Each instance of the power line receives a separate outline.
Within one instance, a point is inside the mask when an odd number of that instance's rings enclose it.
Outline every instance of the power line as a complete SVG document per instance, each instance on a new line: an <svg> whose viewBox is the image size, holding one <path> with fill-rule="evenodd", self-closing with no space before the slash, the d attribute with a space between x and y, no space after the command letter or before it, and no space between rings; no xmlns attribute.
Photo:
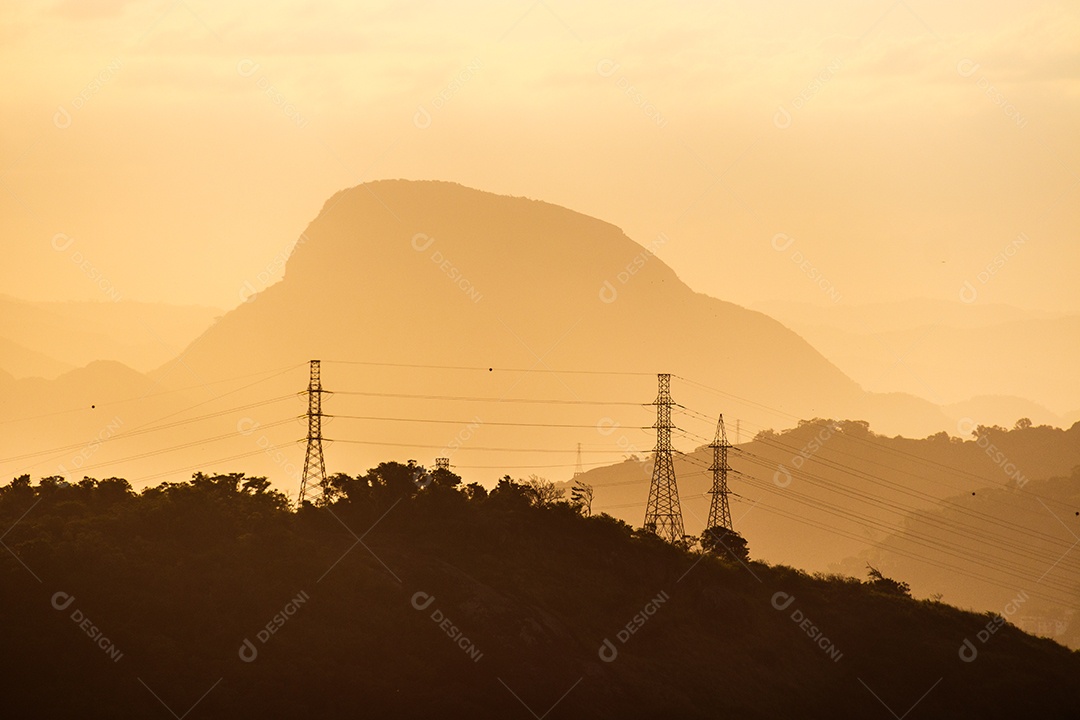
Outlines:
<svg viewBox="0 0 1080 720"><path fill-rule="evenodd" d="M617 376L652 376L651 372L617 371L557 369L545 368L520 368L456 365L419 364L363 361L327 360L323 362L338 364L402 368L465 371L558 374L596 375Z"/></svg>
<svg viewBox="0 0 1080 720"><path fill-rule="evenodd" d="M269 405L294 398L294 395L288 395L244 405L208 414L153 427L142 426L138 429L112 435L100 442L109 442L125 439L163 430L171 429L183 425L214 418L240 411ZM64 453L86 448L89 443L85 442L76 444L27 453L22 455L5 458L0 458L0 463L7 462L13 462L54 453Z"/></svg>
<svg viewBox="0 0 1080 720"><path fill-rule="evenodd" d="M81 471L99 468L122 463L145 459L159 455L208 444L226 439L236 438L238 433L234 431L205 439L189 442L178 445L111 460L103 461L77 468ZM267 429L294 422L294 417L259 426Z"/></svg>
<svg viewBox="0 0 1080 720"><path fill-rule="evenodd" d="M961 547L947 548L940 546L940 540L935 536L917 533L904 526L896 526L859 514L849 508L834 505L818 498L814 498L799 492L786 489L782 489L766 484L763 489L767 491L802 503L831 514L852 519L867 527L874 526L887 532L894 537L900 538L904 537L915 538L918 544L988 568L1001 570L998 566L986 565L980 556ZM1020 566L1007 561L1002 561L1004 566L1011 569L1010 576L1031 582L1027 566ZM976 533L968 538L985 541L987 534L992 537L992 533L980 532L976 528ZM1045 557L1030 550L1027 557L1040 561L1046 561ZM704 464L695 458L686 455L686 460L700 467ZM763 482L751 476L743 475L745 479ZM1017 552L1007 545L1003 545L1002 549ZM846 493L850 498L859 499L856 495ZM953 550L966 553L958 556ZM865 538L859 538L860 542L865 542ZM1072 592L1070 587L1062 589ZM949 529L946 523L945 529Z"/></svg>
<svg viewBox="0 0 1080 720"><path fill-rule="evenodd" d="M272 372L276 374L252 384L239 389L244 389L299 367L299 365L294 365L285 368L281 368L243 375L191 386L180 388L118 400L94 403L97 408L104 408L185 392L201 389L214 385L245 379ZM86 407L79 407L31 416L4 420L0 421L0 425L25 422L79 412L86 412ZM214 399L221 399L222 395ZM193 409L194 406L185 409Z"/></svg>
<svg viewBox="0 0 1080 720"><path fill-rule="evenodd" d="M561 400L549 399L505 398L470 396L460 396L370 392L352 391L335 391L335 394L371 397L399 398L412 399L504 403L575 405L622 406L633 406L640 407L648 404L622 401Z"/></svg>
<svg viewBox="0 0 1080 720"><path fill-rule="evenodd" d="M865 527L882 529L896 535L896 528L838 507L810 498L799 493L791 493L793 500L821 510L829 514L854 520ZM893 553L913 559L1006 589L1015 590L1014 587L964 567L942 562L931 557L899 549L890 549ZM760 503L756 507L839 536L865 543L867 539L837 527L819 522L800 514L795 514ZM1004 570L997 566L987 564L968 555L961 555L951 552L945 552L959 559L998 571L1003 575L1028 583L1032 583L1030 575ZM1043 581L1049 588L1066 594L1062 596L1055 596L1029 591L1033 595L1037 595L1049 601L1064 604L1072 604L1076 599L1071 597L1072 587L1053 583L1049 584ZM779 494L781 490L750 476L746 476L760 484L760 489ZM917 539L916 544L936 551L942 550L923 537ZM617 509L642 506L640 501L615 505L603 506L609 509ZM597 485L598 490L609 485ZM704 497L703 495L689 496L689 498ZM783 494L786 498L790 492L785 490Z"/></svg>
<svg viewBox="0 0 1080 720"><path fill-rule="evenodd" d="M900 456L920 464L937 467L959 475L964 475L982 482L987 482L986 478L974 472L943 463L918 454L904 451L882 442L876 442L872 439L849 435L844 436L854 442ZM717 394L734 398L744 402L752 403L777 414L796 420L801 423L803 419L772 407L740 398L718 389L688 378L677 376L682 380ZM1073 509L1062 501L1047 496L1043 496L1023 488L1018 488L1019 491L1031 494L1035 497L1063 508ZM708 416L691 410L694 414L699 415L708 420ZM873 464L889 467L870 460L865 460ZM884 440L889 440L883 436L876 436ZM963 442L972 442L970 439ZM766 429L759 425L760 429ZM916 476L915 473L907 473Z"/></svg>
<svg viewBox="0 0 1080 720"><path fill-rule="evenodd" d="M518 452L564 454L573 454L577 450L571 449L522 448L488 447L462 445L454 450L460 452L482 451L487 452ZM432 445L409 443L351 440L353 439L335 439L328 442L391 447L402 447L418 449L434 449L443 450L447 449L447 445ZM619 450L595 450L583 449L582 453L607 454L612 454L620 452Z"/></svg>
<svg viewBox="0 0 1080 720"><path fill-rule="evenodd" d="M334 414L335 415L323 415L328 418L373 421L400 422L430 423L441 424L466 425L476 423L476 419L460 420L390 417L364 416L358 416ZM550 428L596 429L596 424L567 424L545 423L503 422L480 421L478 424L482 426L496 426L519 427ZM650 428L645 426L637 427L620 425L620 429L633 430L645 430Z"/></svg>

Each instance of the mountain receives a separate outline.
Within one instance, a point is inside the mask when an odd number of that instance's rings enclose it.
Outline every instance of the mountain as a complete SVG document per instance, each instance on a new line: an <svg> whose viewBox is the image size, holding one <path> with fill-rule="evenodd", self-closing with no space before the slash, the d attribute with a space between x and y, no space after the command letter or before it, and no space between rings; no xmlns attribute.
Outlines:
<svg viewBox="0 0 1080 720"><path fill-rule="evenodd" d="M220 311L213 308L122 301L116 302L31 302L0 295L0 367L17 377L56 377L69 370L99 360L117 361L143 372L156 368L174 357L194 338L209 326Z"/></svg>
<svg viewBox="0 0 1080 720"><path fill-rule="evenodd" d="M867 559L896 577L910 579L912 590L924 594L940 591L950 603L964 607L1002 607L1022 591L1027 597L1022 613L1013 622L1031 633L1048 636L1080 648L1080 622L1074 622L1080 591L1076 578L1080 563L1073 555L1080 530L1080 464L1068 475L1032 481L1022 487L993 487L945 499L938 506L909 515L899 530L885 538L863 558L850 560L843 568L849 572L862 569ZM958 578L951 566L959 554L976 560L968 567L977 577Z"/></svg>
<svg viewBox="0 0 1080 720"><path fill-rule="evenodd" d="M545 505L511 482L488 493L436 483L419 490L406 466L385 464L368 479L350 478L347 495L328 507L291 512L257 480L241 476L201 477L134 496L122 481L32 485L20 480L0 489L0 522L9 529L0 558L0 631L4 638L5 707L11 717L251 717L704 718L887 718L885 706L921 718L1071 717L1080 699L1080 656L1050 641L1026 635L1012 625L1025 602L1021 594L996 617L905 597L893 584L820 577L755 562L744 564L679 549L604 517L584 518L564 504Z"/></svg>
<svg viewBox="0 0 1080 720"><path fill-rule="evenodd" d="M40 377L51 378L73 369L70 365L56 360L44 354L25 347L5 338L0 338L0 369L13 377Z"/></svg>
<svg viewBox="0 0 1080 720"><path fill-rule="evenodd" d="M967 305L962 302L915 301L843 307L821 307L791 303L764 303L756 306L789 326L870 392L901 391L944 405L964 405L979 400L963 411L965 415L978 409L977 421L984 424L1013 423L1020 408L1037 423L1046 422L1066 427L1072 423L1066 413L1080 404L1080 386L1063 385L1060 380L1072 373L1072 359L1080 355L1080 316L1050 314L1001 305Z"/></svg>
<svg viewBox="0 0 1080 720"><path fill-rule="evenodd" d="M911 395L866 393L796 333L761 313L694 292L652 252L678 240L661 236L638 244L612 225L548 203L492 194L445 182L380 181L335 193L298 239L281 280L221 317L168 362L142 377L100 367L80 385L23 381L0 395L0 422L19 428L0 440L0 472L40 475L72 470L72 449L95 448L76 474L107 475L122 465L136 486L164 477L183 479L194 469L224 471L240 460L295 494L302 473L305 399L297 394L308 385L308 359L322 360L325 450L329 471L361 471L389 451L425 464L446 456L459 471L490 486L500 475L568 477L576 463L579 443L583 467L601 466L653 447L658 372L672 373L677 449L687 451L711 439L713 421L720 411L751 434L818 416L867 419L876 432L920 436L957 427L941 409ZM103 442L104 428L124 426ZM84 337L72 336L71 344L84 347Z"/></svg>
<svg viewBox="0 0 1080 720"><path fill-rule="evenodd" d="M333 432L338 458L372 458L378 453L344 446L349 442L417 444L413 457L430 458L442 449L463 466L504 463L511 472L528 456L509 454L484 456L455 439L471 424L478 425L472 445L557 449L562 457L531 455L532 465L570 464L579 441L588 453L618 453L617 439L596 426L615 423L627 429L627 444L651 445L648 403L656 397L656 372L673 372L676 401L709 417L724 409L754 427L770 427L825 413L868 418L884 430L932 432L951 424L941 411L922 400L900 395L868 395L801 338L764 314L694 292L650 251L674 240L661 237L637 244L613 225L544 202L491 194L445 182L380 181L345 190L332 197L300 237L281 280L220 319L184 351L182 376L207 380L323 359L323 386L339 394L328 399L326 413L338 416ZM514 432L497 423L523 419L492 403L470 407L433 395L499 398L533 397L567 404L529 407L527 420L546 427ZM459 420L437 427L362 424L345 416ZM422 399L348 396L350 392L420 394ZM269 393L303 388L294 374L286 385L263 388ZM569 404L605 400L590 411ZM546 428L559 423L581 425L576 431ZM432 373L419 365L461 368Z"/></svg>
<svg viewBox="0 0 1080 720"><path fill-rule="evenodd" d="M950 602L984 611L997 610L1020 589L1031 594L1029 609L1059 613L1080 605L1080 589L1072 580L1080 570L1080 558L1068 554L1080 527L1063 526L1054 515L1075 523L1075 484L1056 482L1052 494L1041 489L1049 478L1069 478L1080 464L1080 423L1067 430L1050 427L1001 428L968 426L968 440L940 434L920 440L878 435L862 423L818 419L784 432L764 432L730 451L733 524L747 540L753 556L813 571L863 575L867 561L903 580L922 598L941 593ZM595 487L594 511L606 512L637 526L642 523L652 470L651 458L644 456L615 465L589 470L577 479ZM709 511L712 450L704 448L674 458L687 534L701 534Z"/></svg>

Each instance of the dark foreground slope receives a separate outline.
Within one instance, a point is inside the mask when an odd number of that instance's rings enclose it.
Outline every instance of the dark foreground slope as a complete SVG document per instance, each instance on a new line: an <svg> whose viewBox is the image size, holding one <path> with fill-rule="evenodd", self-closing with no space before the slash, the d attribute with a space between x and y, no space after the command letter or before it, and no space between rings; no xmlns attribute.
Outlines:
<svg viewBox="0 0 1080 720"><path fill-rule="evenodd" d="M263 484L236 476L205 478L131 494L122 481L85 482L74 488L16 482L0 491L5 550L0 556L3 701L7 717L287 717L302 718L379 717L621 718L888 717L890 712L911 717L1068 717L1078 707L1080 658L1056 644L1028 636L1008 625L979 637L992 618L887 594L855 581L815 579L785 568L731 563L677 549L608 518L584 519L566 505L543 506L520 486L504 482L489 495L475 487L459 490L436 483L419 492L402 465L343 483L348 493L332 507L292 513Z"/></svg>

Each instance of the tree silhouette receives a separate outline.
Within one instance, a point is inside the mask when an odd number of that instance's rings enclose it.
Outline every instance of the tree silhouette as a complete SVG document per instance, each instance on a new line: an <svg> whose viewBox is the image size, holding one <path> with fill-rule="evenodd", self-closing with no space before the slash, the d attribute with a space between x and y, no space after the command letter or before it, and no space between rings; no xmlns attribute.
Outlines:
<svg viewBox="0 0 1080 720"><path fill-rule="evenodd" d="M594 490L593 486L579 479L574 482L571 492L570 505L574 507L586 517L592 516L592 504L594 497Z"/></svg>
<svg viewBox="0 0 1080 720"><path fill-rule="evenodd" d="M878 570L867 563L869 581L866 582L871 588L879 592L891 595L910 597L910 586L905 582L901 582L885 576Z"/></svg>
<svg viewBox="0 0 1080 720"><path fill-rule="evenodd" d="M733 530L718 526L704 530L700 538L701 547L707 553L722 558L733 558L739 561L745 562L749 561L748 543L740 534Z"/></svg>

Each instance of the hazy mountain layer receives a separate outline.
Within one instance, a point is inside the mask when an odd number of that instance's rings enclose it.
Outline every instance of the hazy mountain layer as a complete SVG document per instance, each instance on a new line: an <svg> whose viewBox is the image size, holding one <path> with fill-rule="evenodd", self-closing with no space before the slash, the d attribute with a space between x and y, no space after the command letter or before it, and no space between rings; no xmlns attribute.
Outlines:
<svg viewBox="0 0 1080 720"><path fill-rule="evenodd" d="M175 357L192 339L205 330L220 311L212 308L121 301L115 302L29 302L0 295L0 368L17 377L38 377L53 378L74 367L80 367L94 361L107 360L120 362L145 373Z"/></svg>
<svg viewBox="0 0 1080 720"><path fill-rule="evenodd" d="M747 538L753 556L808 569L862 575L868 560L901 577L923 598L940 593L950 602L982 610L997 610L1021 589L1032 595L1027 611L1057 614L1080 605L1080 593L1074 579L1080 570L1080 556L1071 556L1080 503L1073 495L1077 481L1056 483L1051 493L1040 480L1069 476L1080 463L1080 424L1067 431L1048 427L1016 429L978 428L979 438L966 440L941 435L921 440L882 437L867 431L862 423L815 421L783 433L765 433L731 451L732 514L736 529ZM642 524L652 467L650 458L587 471L581 479L595 486L595 508L637 525ZM700 533L708 516L711 450L705 449L676 458L675 465L687 532Z"/></svg>

